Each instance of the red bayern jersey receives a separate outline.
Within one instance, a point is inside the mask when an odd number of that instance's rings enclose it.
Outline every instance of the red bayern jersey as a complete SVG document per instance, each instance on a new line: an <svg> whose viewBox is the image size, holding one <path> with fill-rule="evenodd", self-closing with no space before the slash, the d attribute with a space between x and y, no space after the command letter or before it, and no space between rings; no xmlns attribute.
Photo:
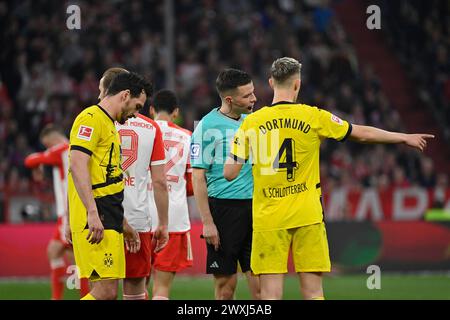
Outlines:
<svg viewBox="0 0 450 320"><path fill-rule="evenodd" d="M157 123L151 119L139 114L135 118L128 119L123 125L116 123L116 127L121 139L122 163L122 168L124 172L124 178L125 186L123 203L125 215L130 225L138 232L147 232L151 230L152 223L150 214L149 197L147 190L147 186L150 180L149 171L152 165L166 164L164 144L162 138L162 133Z"/></svg>
<svg viewBox="0 0 450 320"><path fill-rule="evenodd" d="M69 145L68 143L61 143L50 148L43 152L39 152L31 154L25 158L25 166L29 168L35 168L41 165L48 165L53 167L53 184L56 206L56 212L59 217L63 217L67 210L67 177L69 165L68 159Z"/></svg>
<svg viewBox="0 0 450 320"><path fill-rule="evenodd" d="M187 196L193 195L193 191L191 179L192 172L190 166L190 159L189 155L190 149L191 132L172 123L167 121L158 120L157 123L161 129L167 156L167 162L165 168L169 194L169 219L168 232L184 232L190 230L190 225L187 201ZM150 202L152 218L152 229L156 230L158 218L152 188L150 188Z"/></svg>

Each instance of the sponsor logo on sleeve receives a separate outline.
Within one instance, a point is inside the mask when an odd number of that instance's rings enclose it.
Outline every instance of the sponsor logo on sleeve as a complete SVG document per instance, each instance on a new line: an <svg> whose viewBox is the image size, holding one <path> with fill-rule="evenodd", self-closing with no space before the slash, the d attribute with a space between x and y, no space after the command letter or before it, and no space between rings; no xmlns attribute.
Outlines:
<svg viewBox="0 0 450 320"><path fill-rule="evenodd" d="M192 143L191 146L191 159L198 159L200 154L200 144L196 143Z"/></svg>
<svg viewBox="0 0 450 320"><path fill-rule="evenodd" d="M340 118L333 114L332 113L331 119L332 121L338 123L339 125L343 125L344 122Z"/></svg>
<svg viewBox="0 0 450 320"><path fill-rule="evenodd" d="M92 136L92 134L94 130L92 127L88 127L88 126L81 125L79 128L78 134L77 136L78 138L83 140L90 141Z"/></svg>

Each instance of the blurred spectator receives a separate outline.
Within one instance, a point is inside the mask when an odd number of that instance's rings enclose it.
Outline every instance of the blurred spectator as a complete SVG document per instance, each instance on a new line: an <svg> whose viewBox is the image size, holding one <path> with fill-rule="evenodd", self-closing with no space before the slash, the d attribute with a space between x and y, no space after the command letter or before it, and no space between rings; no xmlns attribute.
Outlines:
<svg viewBox="0 0 450 320"><path fill-rule="evenodd" d="M0 24L2 28L0 63L0 187L14 186L14 190L36 188L22 164L24 155L42 148L37 139L39 130L48 122L56 122L68 132L74 118L84 107L97 102L99 77L108 67L119 66L151 75L157 89L165 86L165 69L168 53L164 38L164 1L151 0L90 2L83 0L78 1L82 12L81 30L65 30L65 1L42 1L0 2ZM258 108L270 104L272 97L267 80L270 63L280 56L291 55L303 62L301 102L325 108L352 122L400 131L404 128L400 116L380 88L379 81L370 65L360 66L350 41L335 17L330 0L233 1L183 0L175 4L175 33L176 91L184 108L180 122L191 131L195 121L219 103L213 82L223 67L239 67L253 75ZM392 35L388 36L398 47L402 58L417 81L420 91L443 110L443 119L450 117L450 98L448 25L444 28L442 22L443 13L422 1L425 10L419 10L405 1L380 1L389 7L388 22ZM322 146L323 190L343 187L354 188L416 185L433 188L439 181L432 161L404 146L388 146L366 147L350 143L345 145L326 140Z"/></svg>
<svg viewBox="0 0 450 320"><path fill-rule="evenodd" d="M436 186L436 174L434 170L434 168L433 161L429 158L422 158L421 161L421 174L419 178L419 182L421 186L429 188L432 188Z"/></svg>
<svg viewBox="0 0 450 320"><path fill-rule="evenodd" d="M385 21L383 21L383 30L387 39L403 63L408 74L414 80L423 103L432 109L435 116L446 135L446 139L450 140L450 82L449 78L450 70L450 22L449 18L450 10L450 1L428 1L424 0L404 1L372 0L381 7Z"/></svg>
<svg viewBox="0 0 450 320"><path fill-rule="evenodd" d="M434 191L434 195L433 208L444 208L446 204L445 202L446 198L446 193L449 187L449 185L448 178L446 174L440 173L437 177L437 181L436 186ZM450 208L446 208L449 209L450 211Z"/></svg>

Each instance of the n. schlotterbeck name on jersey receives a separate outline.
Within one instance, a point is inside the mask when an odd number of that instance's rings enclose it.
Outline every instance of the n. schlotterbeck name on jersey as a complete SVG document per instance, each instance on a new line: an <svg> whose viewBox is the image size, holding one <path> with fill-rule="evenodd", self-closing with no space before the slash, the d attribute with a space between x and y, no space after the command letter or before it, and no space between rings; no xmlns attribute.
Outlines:
<svg viewBox="0 0 450 320"><path fill-rule="evenodd" d="M307 185L306 187L306 182L303 182L303 183L281 188L263 188L263 193L266 198L281 198L294 194L301 193L308 190Z"/></svg>

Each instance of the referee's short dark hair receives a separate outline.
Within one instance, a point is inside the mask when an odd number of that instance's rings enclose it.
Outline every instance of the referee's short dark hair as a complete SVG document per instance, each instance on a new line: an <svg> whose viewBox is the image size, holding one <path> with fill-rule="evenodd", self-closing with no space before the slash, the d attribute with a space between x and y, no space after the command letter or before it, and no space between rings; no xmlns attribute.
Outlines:
<svg viewBox="0 0 450 320"><path fill-rule="evenodd" d="M216 88L220 96L224 94L241 86L248 84L252 81L251 76L247 73L241 70L229 68L220 72L216 80Z"/></svg>
<svg viewBox="0 0 450 320"><path fill-rule="evenodd" d="M170 114L177 108L178 108L178 101L176 95L173 91L166 89L161 89L163 90L159 90L154 96L153 101L152 107L153 106L156 112L164 111Z"/></svg>
<svg viewBox="0 0 450 320"><path fill-rule="evenodd" d="M134 98L139 97L142 91L146 92L147 98L151 96L153 92L153 87L150 81L142 76L136 73L132 72L121 72L114 77L111 82L107 90L107 95L110 96L114 95L124 90L130 90L131 97Z"/></svg>

